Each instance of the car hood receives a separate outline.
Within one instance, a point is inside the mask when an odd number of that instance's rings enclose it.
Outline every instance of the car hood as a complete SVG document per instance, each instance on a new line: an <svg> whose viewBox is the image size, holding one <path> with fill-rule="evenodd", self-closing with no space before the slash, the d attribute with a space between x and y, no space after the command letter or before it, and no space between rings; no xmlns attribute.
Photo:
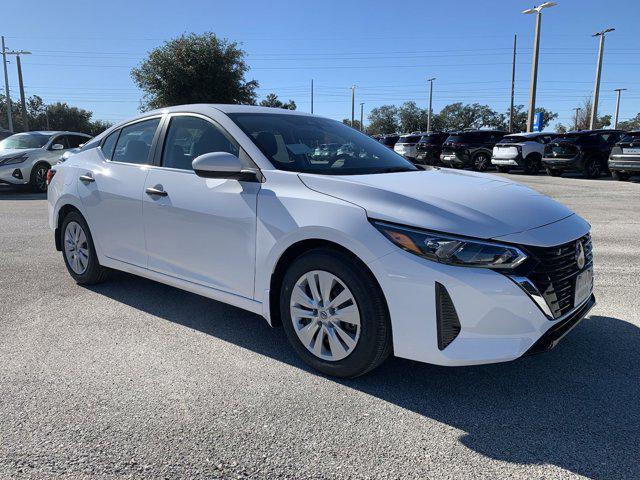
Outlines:
<svg viewBox="0 0 640 480"><path fill-rule="evenodd" d="M547 225L575 215L571 210L550 198L522 185L497 176L459 170L433 168L429 170L383 174L343 176L300 174L301 181L311 189L362 206L371 218L443 232L486 239L510 235Z"/></svg>
<svg viewBox="0 0 640 480"><path fill-rule="evenodd" d="M24 154L28 154L37 150L41 150L42 149L34 148L30 148L26 149L8 149L0 150L0 158L11 157L18 155Z"/></svg>

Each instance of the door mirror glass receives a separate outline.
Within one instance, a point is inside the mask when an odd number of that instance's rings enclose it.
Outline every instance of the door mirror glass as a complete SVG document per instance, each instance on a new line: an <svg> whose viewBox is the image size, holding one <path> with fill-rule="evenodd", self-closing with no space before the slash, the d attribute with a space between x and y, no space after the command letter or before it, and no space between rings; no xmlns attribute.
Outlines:
<svg viewBox="0 0 640 480"><path fill-rule="evenodd" d="M56 143L51 146L51 150L62 150L64 149L64 145L62 144Z"/></svg>
<svg viewBox="0 0 640 480"><path fill-rule="evenodd" d="M199 156L192 161L192 167L194 171L198 176L206 178L240 179L243 175L242 165L240 160L236 155L226 152L210 152Z"/></svg>

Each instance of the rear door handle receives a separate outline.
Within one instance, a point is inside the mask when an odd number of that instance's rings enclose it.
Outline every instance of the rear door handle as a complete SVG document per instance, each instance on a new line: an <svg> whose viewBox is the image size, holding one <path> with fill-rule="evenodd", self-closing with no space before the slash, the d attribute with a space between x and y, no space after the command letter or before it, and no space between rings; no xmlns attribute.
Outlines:
<svg viewBox="0 0 640 480"><path fill-rule="evenodd" d="M150 187L145 190L145 194L152 196L160 196L164 197L168 195L168 193L164 190L151 187Z"/></svg>
<svg viewBox="0 0 640 480"><path fill-rule="evenodd" d="M83 182L88 183L95 182L95 179L90 175L92 174L84 174L86 175L82 175L78 178Z"/></svg>

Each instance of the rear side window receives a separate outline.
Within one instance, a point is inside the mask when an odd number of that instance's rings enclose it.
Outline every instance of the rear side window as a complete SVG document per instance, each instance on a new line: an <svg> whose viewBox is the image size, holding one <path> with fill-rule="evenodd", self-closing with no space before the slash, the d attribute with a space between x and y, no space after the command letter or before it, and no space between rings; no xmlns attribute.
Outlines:
<svg viewBox="0 0 640 480"><path fill-rule="evenodd" d="M136 164L149 164L149 154L154 136L161 118L155 118L146 120L122 128L121 132L116 144L112 160L120 162Z"/></svg>
<svg viewBox="0 0 640 480"><path fill-rule="evenodd" d="M63 149L68 149L69 147L69 143L66 135L63 135L56 138L52 141L52 146L58 144L63 145Z"/></svg>
<svg viewBox="0 0 640 480"><path fill-rule="evenodd" d="M239 156L239 149L237 145L225 136L225 134L210 122L198 117L186 116L176 116L171 118L165 142L162 159L162 166L172 168L187 170L192 170L192 161L197 157L206 153L215 152L226 152Z"/></svg>
<svg viewBox="0 0 640 480"><path fill-rule="evenodd" d="M120 130L113 131L109 136L107 136L101 148L104 156L106 159L110 160L113 158L113 154Z"/></svg>

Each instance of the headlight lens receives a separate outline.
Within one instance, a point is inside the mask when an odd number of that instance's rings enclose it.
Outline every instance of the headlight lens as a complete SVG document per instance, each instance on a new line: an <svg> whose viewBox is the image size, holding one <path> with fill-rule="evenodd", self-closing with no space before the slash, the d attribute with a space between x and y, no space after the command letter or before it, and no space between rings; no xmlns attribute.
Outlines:
<svg viewBox="0 0 640 480"><path fill-rule="evenodd" d="M371 220L373 225L392 242L404 250L414 254L437 262L451 265L495 269L513 269L520 265L527 259L527 255L517 248L512 246L475 240L401 226L379 221Z"/></svg>
<svg viewBox="0 0 640 480"><path fill-rule="evenodd" d="M0 158L0 165L8 165L21 163L25 161L28 157L29 156L25 153L17 155L3 158Z"/></svg>

